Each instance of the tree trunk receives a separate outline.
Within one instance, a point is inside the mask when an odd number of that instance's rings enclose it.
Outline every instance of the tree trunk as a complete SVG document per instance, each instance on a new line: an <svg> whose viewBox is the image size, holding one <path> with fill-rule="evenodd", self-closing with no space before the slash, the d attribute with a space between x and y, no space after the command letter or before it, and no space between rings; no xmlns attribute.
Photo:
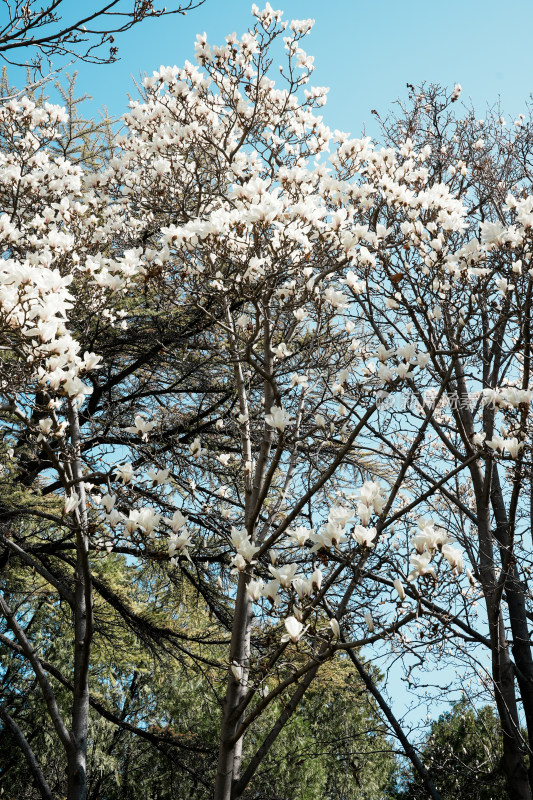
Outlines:
<svg viewBox="0 0 533 800"><path fill-rule="evenodd" d="M228 678L227 692L224 703L220 739L218 765L215 785L214 800L231 800L233 783L239 779L242 754L242 737L234 742L233 738L241 722L241 715L237 714L237 709L246 691L250 650L250 628L252 612L251 603L246 590L248 579L246 573L241 572L239 578L235 608L235 614L230 651L231 664L238 665L242 670L242 678L237 680L231 669Z"/></svg>
<svg viewBox="0 0 533 800"><path fill-rule="evenodd" d="M529 751L533 753L533 665L528 628L525 601L525 591L512 555L508 552L509 544L508 516L506 511L497 468L494 463L491 496L492 506L496 522L495 536L500 546L502 554L502 561L509 558L509 565L505 586L505 597L507 601L509 610L509 619L513 638L512 651L516 666L516 675L523 707L528 735ZM533 759L530 758L530 763L528 771L530 790L533 795Z"/></svg>
<svg viewBox="0 0 533 800"><path fill-rule="evenodd" d="M70 467L75 490L80 498L75 516L76 520L76 560L73 616L74 620L74 680L72 709L71 744L68 755L68 800L87 800L87 744L89 713L89 673L90 653L93 630L92 607L92 587L89 557L88 522L85 491L80 454L80 436L77 410L70 404L69 411L70 432L73 451L73 457Z"/></svg>
<svg viewBox="0 0 533 800"><path fill-rule="evenodd" d="M476 496L479 544L479 570L484 594L488 620L492 655L492 674L496 703L501 725L503 749L502 766L505 776L510 800L532 800L524 756L523 742L520 730L514 679L514 668L510 658L499 598L496 589L496 579L492 532L490 521L490 493L492 470L490 464L484 477L477 461L470 468Z"/></svg>

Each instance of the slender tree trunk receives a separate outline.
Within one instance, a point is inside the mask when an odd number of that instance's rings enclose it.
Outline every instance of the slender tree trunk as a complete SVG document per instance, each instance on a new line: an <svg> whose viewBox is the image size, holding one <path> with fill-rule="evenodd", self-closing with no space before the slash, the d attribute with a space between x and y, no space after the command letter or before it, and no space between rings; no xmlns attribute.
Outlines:
<svg viewBox="0 0 533 800"><path fill-rule="evenodd" d="M53 796L34 753L31 748L29 743L16 722L8 713L5 709L0 709L0 717L10 731L13 737L13 741L20 747L26 759L30 771L34 780L35 785L41 796L42 800L53 800Z"/></svg>
<svg viewBox="0 0 533 800"><path fill-rule="evenodd" d="M503 750L502 764L510 800L531 800L532 796L525 763L523 742L521 734L516 697L513 662L511 662L499 600L496 590L496 580L492 533L490 521L490 493L492 470L490 464L484 477L478 461L471 466L471 473L476 494L479 544L479 570L483 588L487 612L492 655L492 674L496 703L501 726Z"/></svg>
<svg viewBox="0 0 533 800"><path fill-rule="evenodd" d="M266 756L281 732L296 709L307 689L314 679L321 663L317 661L316 665L311 668L303 677L290 699L286 702L282 711L266 737L248 764L243 776L234 786L233 793L230 800L240 800L243 794L258 768Z"/></svg>
<svg viewBox="0 0 533 800"><path fill-rule="evenodd" d="M234 783L239 779L242 757L242 737L233 740L241 722L241 716L237 710L246 692L249 668L252 603L247 592L247 585L251 575L251 567L239 573L230 651L230 663L242 672L239 679L229 669L227 689L224 702L219 745L219 755L214 794L215 800L230 800ZM242 357L238 350L231 313L228 305L226 309L226 320L229 332L228 341L234 362L234 374L239 402L239 408L244 420L241 425L241 437L244 461L251 466L245 477L245 526L252 542L254 538L254 523L252 515L257 496L261 491L266 463L270 449L271 435L265 427L261 451L262 455L257 466L255 476L252 476L252 448L250 426L248 415L248 402L244 377Z"/></svg>
<svg viewBox="0 0 533 800"><path fill-rule="evenodd" d="M242 754L242 737L234 743L233 738L241 722L241 715L237 714L237 709L245 693L248 673L248 664L250 652L250 626L252 613L251 602L246 591L247 577L244 572L239 574L239 578L235 608L235 613L230 652L231 663L242 668L242 678L238 680L230 669L226 694L224 703L220 739L218 765L215 785L214 800L231 800L233 783L239 779Z"/></svg>
<svg viewBox="0 0 533 800"><path fill-rule="evenodd" d="M85 491L80 456L80 436L77 410L70 404L69 413L70 432L73 454L71 465L71 477L80 500L76 514L76 546L77 544L73 617L74 617L74 678L72 710L72 722L70 736L72 744L68 754L68 800L87 800L87 744L89 713L89 673L90 653L93 629L92 610L92 589L89 556L88 525Z"/></svg>
<svg viewBox="0 0 533 800"><path fill-rule="evenodd" d="M469 469L475 494L479 545L479 570L486 606L490 639L494 693L501 726L503 750L502 766L505 777L510 800L532 800L524 754L524 744L520 729L515 686L514 668L510 657L501 608L501 597L497 584L491 517L491 501L493 474L492 460L488 458L484 471L479 460L470 464ZM459 403L458 418L460 429L464 431L465 445L472 441L475 429L469 403ZM460 399L465 400L469 397L462 362L456 361L455 371ZM483 413L484 432L489 436L493 434L494 410L485 405ZM484 351L483 382L489 386L489 355ZM495 375L498 370L498 357L491 366Z"/></svg>
<svg viewBox="0 0 533 800"><path fill-rule="evenodd" d="M533 752L533 664L527 620L525 600L525 591L512 555L508 550L510 546L508 526L508 517L506 511L496 463L493 469L491 500L496 523L496 530L495 534L502 552L502 562L505 558L509 564L505 587L505 597L508 603L509 617L513 639L512 651L516 667L516 676L520 691L521 700L525 716L530 754ZM530 788L533 795L533 760L530 755L530 762L528 773Z"/></svg>

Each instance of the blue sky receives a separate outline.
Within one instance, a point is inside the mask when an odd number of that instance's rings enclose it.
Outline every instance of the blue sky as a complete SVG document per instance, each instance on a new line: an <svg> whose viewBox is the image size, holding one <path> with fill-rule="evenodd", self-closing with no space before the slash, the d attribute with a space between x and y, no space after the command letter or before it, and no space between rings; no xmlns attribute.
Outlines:
<svg viewBox="0 0 533 800"><path fill-rule="evenodd" d="M314 84L330 86L329 100L324 110L324 120L329 126L359 135L365 124L370 135L376 132L370 111L375 108L382 114L389 110L396 97L406 97L406 83L434 82L449 85L459 82L463 85L463 99L471 98L482 117L487 103L495 103L499 97L510 121L522 110L533 89L533 49L529 41L533 26L533 3L529 0L509 0L505 4L491 0L416 0L369 2L357 0L286 0L272 5L283 9L287 18L315 18L316 24L307 41L307 52L315 56ZM117 64L104 66L80 65L79 87L92 95L97 108L107 105L113 116L125 111L128 92L133 91L131 77L156 69L161 65L181 65L186 58L193 60L195 33L206 31L211 44L221 43L226 34L235 30L239 36L251 22L251 0L206 0L203 6L187 15L148 21L121 36L117 42L121 59ZM96 4L83 2L88 9Z"/></svg>

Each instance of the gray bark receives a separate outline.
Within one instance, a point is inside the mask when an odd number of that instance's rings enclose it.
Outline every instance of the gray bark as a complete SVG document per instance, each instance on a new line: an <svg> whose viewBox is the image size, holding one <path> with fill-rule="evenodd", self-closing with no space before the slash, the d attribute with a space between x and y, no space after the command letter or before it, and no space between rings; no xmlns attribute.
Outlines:
<svg viewBox="0 0 533 800"><path fill-rule="evenodd" d="M22 731L18 725L5 709L0 708L0 717L6 726L11 732L15 741L22 751L27 762L36 787L40 793L43 800L54 800L53 796L33 751Z"/></svg>
<svg viewBox="0 0 533 800"><path fill-rule="evenodd" d="M89 712L89 671L90 651L93 631L92 608L92 590L89 557L88 525L85 490L83 482L80 454L80 436L77 410L70 404L69 411L69 420L73 457L71 465L72 478L80 500L76 514L76 540L77 548L76 559L73 615L74 619L74 669L71 736L71 746L68 753L68 800L87 800L87 743Z"/></svg>
<svg viewBox="0 0 533 800"><path fill-rule="evenodd" d="M240 573L235 608L235 619L233 627L230 654L231 663L240 665L244 674L239 682L230 670L223 710L223 716L221 728L219 754L214 796L214 800L231 800L233 783L239 778L242 753L242 736L234 743L234 736L239 727L241 720L241 715L236 712L246 692L245 684L248 672L247 667L249 657L250 643L249 632L252 612L251 603L246 591L248 578L244 572Z"/></svg>

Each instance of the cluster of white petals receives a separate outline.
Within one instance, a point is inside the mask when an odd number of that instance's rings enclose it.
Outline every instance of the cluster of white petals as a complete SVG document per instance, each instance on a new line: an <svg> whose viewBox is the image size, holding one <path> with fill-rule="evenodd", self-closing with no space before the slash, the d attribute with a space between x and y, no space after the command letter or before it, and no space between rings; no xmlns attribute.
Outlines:
<svg viewBox="0 0 533 800"><path fill-rule="evenodd" d="M418 522L419 532L411 537L411 544L415 547L416 553L410 556L411 571L407 579L410 583L420 576L430 575L436 580L435 567L430 563L434 555L439 552L448 563L455 575L462 573L463 569L463 555L461 549L452 547L451 540L444 529L435 525L432 519L420 518ZM401 598L403 590L396 587Z"/></svg>

